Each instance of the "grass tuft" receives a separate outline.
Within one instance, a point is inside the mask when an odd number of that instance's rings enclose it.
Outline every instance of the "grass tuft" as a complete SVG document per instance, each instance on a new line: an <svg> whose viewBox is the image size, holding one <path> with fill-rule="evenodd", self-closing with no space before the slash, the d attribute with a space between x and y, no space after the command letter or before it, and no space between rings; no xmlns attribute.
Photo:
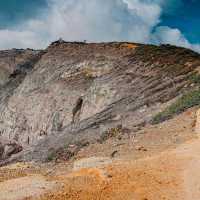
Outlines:
<svg viewBox="0 0 200 200"><path fill-rule="evenodd" d="M189 79L191 82L196 84L200 84L200 74L196 73L192 74L189 78Z"/></svg>
<svg viewBox="0 0 200 200"><path fill-rule="evenodd" d="M56 153L54 152L51 153L50 152L47 158L47 162L50 162L56 159Z"/></svg>

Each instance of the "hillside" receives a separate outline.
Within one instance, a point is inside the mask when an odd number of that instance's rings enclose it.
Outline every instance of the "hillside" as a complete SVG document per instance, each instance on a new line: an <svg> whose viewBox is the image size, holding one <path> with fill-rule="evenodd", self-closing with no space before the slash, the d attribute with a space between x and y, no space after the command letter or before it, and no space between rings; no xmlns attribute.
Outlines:
<svg viewBox="0 0 200 200"><path fill-rule="evenodd" d="M68 160L77 155L82 148L98 143L103 143L111 137L117 137L123 139L123 137L131 137L137 134L143 127L161 122L200 103L199 87L200 55L190 50L167 45L156 46L127 43L73 43L56 41L45 50L38 51L30 50L9 50L0 52L0 75L1 79L0 86L0 140L1 144L0 153L1 165L14 161L50 161L59 159Z"/></svg>
<svg viewBox="0 0 200 200"><path fill-rule="evenodd" d="M83 148L78 154L68 161L57 160L53 162L42 164L31 162L19 163L13 164L0 168L0 199L3 200L83 200L106 200L111 199L116 200L159 200L163 199L182 200L199 200L199 191L200 181L198 173L199 169L200 141L194 130L194 123L196 119L196 112L197 108L194 107L170 120L158 125L148 125L134 136L134 138L121 139L117 138L111 138L103 143L93 144Z"/></svg>

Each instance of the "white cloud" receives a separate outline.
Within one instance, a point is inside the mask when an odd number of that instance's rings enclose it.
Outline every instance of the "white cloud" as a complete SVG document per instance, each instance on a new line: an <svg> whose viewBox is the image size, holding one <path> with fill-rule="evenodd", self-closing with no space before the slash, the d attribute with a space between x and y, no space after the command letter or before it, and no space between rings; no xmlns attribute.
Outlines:
<svg viewBox="0 0 200 200"><path fill-rule="evenodd" d="M44 48L51 42L61 37L68 41L82 40L95 41L130 41L143 43L156 42L154 43L163 42L168 42L172 44L179 45L199 50L198 45L191 45L184 37L179 30L165 27L158 27L154 33L152 32L158 25L163 8L167 6L166 1L162 0L48 0L48 8L45 9L40 17L36 19L32 19L9 30L0 30L0 49L11 48ZM175 0L167 0L171 2Z"/></svg>
<svg viewBox="0 0 200 200"><path fill-rule="evenodd" d="M155 3L146 3L139 0L66 0L49 0L49 6L48 8L39 20L30 20L23 24L19 25L13 30L0 30L0 38L4 38L4 42L0 44L0 48L20 47L42 48L48 44L48 43L61 37L66 40L71 40L69 41L78 40L99 41L123 41L121 40L140 42L148 42L150 38L152 28L157 25L161 11L161 8Z"/></svg>
<svg viewBox="0 0 200 200"><path fill-rule="evenodd" d="M148 41L150 36L151 29L157 24L160 14L160 9L157 4L152 3L147 5L139 0L134 0L130 1L126 0L78 0L69 0L67 1L61 0L59 1L51 1L52 3L50 7L50 14L48 20L50 25L51 36L55 38L60 36L67 40L82 40L86 39L90 41L102 41L125 40L132 40L137 42L141 42Z"/></svg>
<svg viewBox="0 0 200 200"><path fill-rule="evenodd" d="M36 48L41 47L46 45L45 42L43 42L42 38L38 37L35 33L29 30L16 31L14 30L0 30L0 47L1 49L18 48L28 48L28 47L32 48Z"/></svg>
<svg viewBox="0 0 200 200"><path fill-rule="evenodd" d="M159 26L161 27L157 27L155 31L152 35L153 44L154 43L159 43L170 44L187 48L192 49L198 52L200 52L200 45L196 44L191 44L184 36L179 29L175 29L165 26Z"/></svg>

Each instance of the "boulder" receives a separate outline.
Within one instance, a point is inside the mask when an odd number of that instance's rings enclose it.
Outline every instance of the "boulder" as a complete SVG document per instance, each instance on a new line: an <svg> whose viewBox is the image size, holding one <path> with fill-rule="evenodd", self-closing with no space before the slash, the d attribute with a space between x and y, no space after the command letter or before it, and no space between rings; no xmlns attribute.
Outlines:
<svg viewBox="0 0 200 200"><path fill-rule="evenodd" d="M7 159L8 158L14 154L16 154L22 151L23 150L22 146L14 142L12 143L6 144L3 149L2 157L3 159Z"/></svg>

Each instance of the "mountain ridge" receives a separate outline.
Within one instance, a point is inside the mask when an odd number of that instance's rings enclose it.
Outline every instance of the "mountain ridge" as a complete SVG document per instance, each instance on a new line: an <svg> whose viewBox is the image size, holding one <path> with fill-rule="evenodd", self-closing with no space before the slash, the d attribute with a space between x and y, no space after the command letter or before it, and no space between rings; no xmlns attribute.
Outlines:
<svg viewBox="0 0 200 200"><path fill-rule="evenodd" d="M200 55L188 49L167 45L157 46L123 42L101 43L67 42L55 41L45 50L20 50L0 51L0 74L3 78L0 87L0 104L1 108L0 123L2 153L0 153L0 158L7 161L11 159L46 161L53 155L60 152L70 159L75 154L84 146L97 142L106 134L110 135L109 130L120 132L122 134L135 134L144 126L152 122L154 116L165 109L181 96L191 91L200 89L198 81L194 81L191 77L198 77L200 66ZM75 148L71 149L74 144Z"/></svg>

